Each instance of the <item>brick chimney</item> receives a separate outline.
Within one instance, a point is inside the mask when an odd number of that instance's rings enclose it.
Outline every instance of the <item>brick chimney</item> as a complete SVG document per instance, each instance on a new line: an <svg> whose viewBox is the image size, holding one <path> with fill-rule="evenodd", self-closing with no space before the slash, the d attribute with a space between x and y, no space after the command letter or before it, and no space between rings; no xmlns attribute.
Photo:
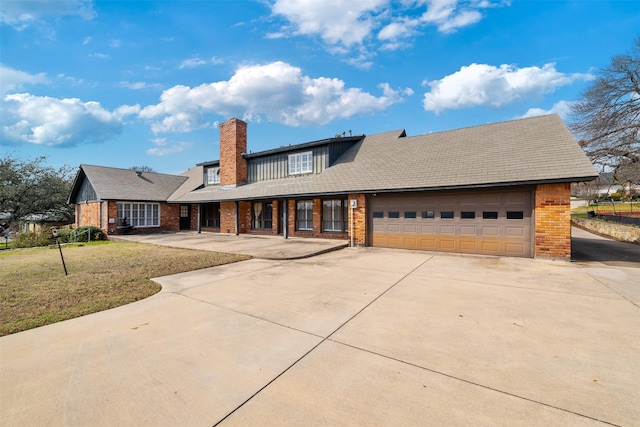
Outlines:
<svg viewBox="0 0 640 427"><path fill-rule="evenodd" d="M247 164L241 153L247 153L247 122L234 118L220 124L220 186L232 186L244 184L247 180Z"/></svg>

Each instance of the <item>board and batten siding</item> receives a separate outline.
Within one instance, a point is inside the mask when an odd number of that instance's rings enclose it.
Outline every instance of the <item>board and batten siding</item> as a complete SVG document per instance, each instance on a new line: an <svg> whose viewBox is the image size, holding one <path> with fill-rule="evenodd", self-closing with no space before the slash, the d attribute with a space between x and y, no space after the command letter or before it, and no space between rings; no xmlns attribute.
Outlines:
<svg viewBox="0 0 640 427"><path fill-rule="evenodd" d="M77 203L82 203L92 201L97 201L98 199L97 195L94 188L87 178L83 179L78 193L74 202Z"/></svg>
<svg viewBox="0 0 640 427"><path fill-rule="evenodd" d="M338 141L330 144L322 145L309 148L272 154L248 159L247 170L249 183L267 180L279 179L288 177L288 155L312 151L313 155L313 174L320 174L333 163L348 149L354 145L354 141Z"/></svg>

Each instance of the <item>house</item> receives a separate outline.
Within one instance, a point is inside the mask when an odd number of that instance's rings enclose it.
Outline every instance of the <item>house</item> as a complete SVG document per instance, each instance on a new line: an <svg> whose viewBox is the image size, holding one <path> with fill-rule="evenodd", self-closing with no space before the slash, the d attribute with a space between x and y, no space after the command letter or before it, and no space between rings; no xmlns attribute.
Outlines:
<svg viewBox="0 0 640 427"><path fill-rule="evenodd" d="M598 174L558 115L549 115L410 137L403 129L372 135L346 135L254 153L247 151L247 123L234 118L220 125L220 160L200 163L180 176L159 174L85 165L80 166L69 200L76 205L76 225L97 225L110 234L122 233L125 218L137 232L191 230L236 234L245 233L305 237L347 238L355 245L526 257L569 258L571 253L570 216L570 183L594 180Z"/></svg>

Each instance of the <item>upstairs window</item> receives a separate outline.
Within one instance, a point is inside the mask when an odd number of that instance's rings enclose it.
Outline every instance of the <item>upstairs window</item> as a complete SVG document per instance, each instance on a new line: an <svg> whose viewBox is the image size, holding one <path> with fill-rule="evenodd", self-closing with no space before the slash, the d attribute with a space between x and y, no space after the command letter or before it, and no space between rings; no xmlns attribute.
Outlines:
<svg viewBox="0 0 640 427"><path fill-rule="evenodd" d="M293 175L311 173L312 171L312 151L305 152L288 155L288 174Z"/></svg>
<svg viewBox="0 0 640 427"><path fill-rule="evenodd" d="M219 168L215 167L217 168L208 168L207 171L207 185L215 185L220 183Z"/></svg>

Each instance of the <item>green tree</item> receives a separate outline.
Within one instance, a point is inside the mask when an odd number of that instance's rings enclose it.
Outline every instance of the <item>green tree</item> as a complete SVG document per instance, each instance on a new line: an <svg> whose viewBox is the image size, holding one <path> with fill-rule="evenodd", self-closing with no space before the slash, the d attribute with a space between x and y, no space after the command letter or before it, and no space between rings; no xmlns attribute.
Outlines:
<svg viewBox="0 0 640 427"><path fill-rule="evenodd" d="M604 170L613 171L615 181L622 184L626 182L640 183L640 36L635 41L631 53L614 56L608 66L598 71L595 79L572 107L572 121L570 127L580 140L580 144L595 165L599 165Z"/></svg>
<svg viewBox="0 0 640 427"><path fill-rule="evenodd" d="M3 228L8 228L22 221L27 215L34 214L48 215L72 222L74 217L74 206L67 203L72 184L73 175L70 166L64 166L58 169L43 165L46 157L39 157L33 160L23 160L15 159L7 155L0 159L0 212L4 216L0 221Z"/></svg>

